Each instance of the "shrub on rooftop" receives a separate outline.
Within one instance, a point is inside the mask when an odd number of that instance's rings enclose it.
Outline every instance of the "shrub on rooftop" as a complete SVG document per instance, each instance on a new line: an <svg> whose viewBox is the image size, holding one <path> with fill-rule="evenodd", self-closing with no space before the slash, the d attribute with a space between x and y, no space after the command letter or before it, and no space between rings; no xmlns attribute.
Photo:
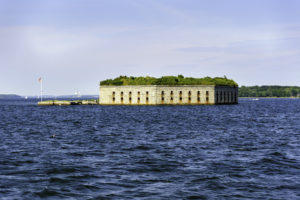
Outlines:
<svg viewBox="0 0 300 200"><path fill-rule="evenodd" d="M228 79L226 76L222 77L214 77L216 78L207 77L201 78L185 77L181 75L177 75L179 76L163 76L159 78L151 77L148 76L144 77L137 77L129 76L131 77L124 76L120 76L114 79L108 79L100 82L101 87L102 86L112 86L131 85L207 85L226 86L230 86L237 87L238 85L236 82L231 79Z"/></svg>

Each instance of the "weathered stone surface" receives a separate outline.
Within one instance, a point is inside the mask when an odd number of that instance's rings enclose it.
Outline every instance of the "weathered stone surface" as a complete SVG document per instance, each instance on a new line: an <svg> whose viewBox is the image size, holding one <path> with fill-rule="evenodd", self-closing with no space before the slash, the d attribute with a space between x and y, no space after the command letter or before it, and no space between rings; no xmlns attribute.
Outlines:
<svg viewBox="0 0 300 200"><path fill-rule="evenodd" d="M153 86L143 85L136 86L130 85L132 86L100 86L100 96L99 103L102 105L190 105L213 104L231 104L238 103L238 88L236 87L223 86L205 85L193 85L175 86L171 86L151 85Z"/></svg>

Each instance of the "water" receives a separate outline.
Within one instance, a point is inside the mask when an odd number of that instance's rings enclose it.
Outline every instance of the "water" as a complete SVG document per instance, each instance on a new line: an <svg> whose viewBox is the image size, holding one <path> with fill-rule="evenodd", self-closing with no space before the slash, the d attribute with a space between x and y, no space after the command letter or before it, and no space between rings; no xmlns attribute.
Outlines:
<svg viewBox="0 0 300 200"><path fill-rule="evenodd" d="M0 101L0 199L300 199L300 99L263 99L256 101L241 99L239 105L205 106L163 106L159 107L111 106L37 107L33 101Z"/></svg>

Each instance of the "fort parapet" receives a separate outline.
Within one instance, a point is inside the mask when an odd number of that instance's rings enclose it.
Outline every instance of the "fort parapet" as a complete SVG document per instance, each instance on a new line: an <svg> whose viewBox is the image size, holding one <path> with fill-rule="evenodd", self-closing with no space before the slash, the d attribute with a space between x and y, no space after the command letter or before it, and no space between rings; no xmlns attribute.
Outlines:
<svg viewBox="0 0 300 200"><path fill-rule="evenodd" d="M99 103L102 105L195 105L212 104L234 104L238 103L238 88L229 86L201 85L183 85L177 86L155 85L129 85L127 86L100 86L100 95Z"/></svg>

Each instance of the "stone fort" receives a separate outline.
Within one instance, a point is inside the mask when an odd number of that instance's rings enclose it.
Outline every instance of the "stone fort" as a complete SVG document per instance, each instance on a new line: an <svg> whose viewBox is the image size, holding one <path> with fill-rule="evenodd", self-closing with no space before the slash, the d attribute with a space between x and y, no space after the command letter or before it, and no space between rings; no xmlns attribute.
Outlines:
<svg viewBox="0 0 300 200"><path fill-rule="evenodd" d="M191 85L173 86L151 85L132 85L128 86L100 86L100 96L99 103L102 105L195 105L212 104L234 104L238 103L238 88L236 87L225 86L203 85Z"/></svg>
<svg viewBox="0 0 300 200"><path fill-rule="evenodd" d="M164 76L160 78L148 77L131 77L123 76L113 79L108 79L100 82L100 87L99 104L104 105L199 105L228 104L234 104L238 103L238 87L237 83L230 79L218 77L214 78L207 77L203 78L192 78L190 77L186 78L181 75L176 76Z"/></svg>

